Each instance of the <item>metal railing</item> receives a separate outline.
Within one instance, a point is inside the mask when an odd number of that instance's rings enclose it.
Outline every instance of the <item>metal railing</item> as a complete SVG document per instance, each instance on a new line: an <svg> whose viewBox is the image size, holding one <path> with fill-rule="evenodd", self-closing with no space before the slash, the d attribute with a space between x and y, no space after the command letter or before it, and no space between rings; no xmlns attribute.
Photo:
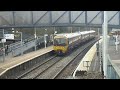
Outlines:
<svg viewBox="0 0 120 90"><path fill-rule="evenodd" d="M108 58L107 63L107 79L120 79L120 70L116 64L114 64L110 58L109 54L108 56L107 60Z"/></svg>
<svg viewBox="0 0 120 90"><path fill-rule="evenodd" d="M25 53L30 52L35 50L35 46L37 46L37 49L39 49L43 47L44 47L44 36L39 36L35 39L36 38L32 37L28 39L23 40L22 44L22 48L21 45L21 41L15 42L17 43L13 43L9 45L8 44L8 48L6 54L7 52L6 56L7 57L5 58L10 57L8 58L16 56L21 55L21 52ZM2 61L3 57L3 48L0 48L0 61ZM52 41L48 42L48 47L50 42L51 44L51 42Z"/></svg>
<svg viewBox="0 0 120 90"><path fill-rule="evenodd" d="M35 44L35 39L36 38L32 37L31 38L23 40L22 44L23 43L22 45L24 46L21 47L21 41L15 42L17 43L13 43L9 45L8 44L8 48L7 53L13 53L9 55L15 56L19 55L21 53L21 49L22 47L23 52L24 52L29 49L35 46L36 42ZM3 49L1 46L0 51L0 57L4 56L3 55ZM42 38L38 38L37 41L41 41L42 40L38 40Z"/></svg>

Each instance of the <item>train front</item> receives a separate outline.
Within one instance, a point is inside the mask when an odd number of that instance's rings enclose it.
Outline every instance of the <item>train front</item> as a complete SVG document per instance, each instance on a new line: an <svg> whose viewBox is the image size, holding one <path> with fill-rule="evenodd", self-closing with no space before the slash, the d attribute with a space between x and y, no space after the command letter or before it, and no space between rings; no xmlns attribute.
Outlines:
<svg viewBox="0 0 120 90"><path fill-rule="evenodd" d="M67 41L68 43L67 38L63 37L56 37L58 36L54 37L54 44L53 48L56 54L59 55L63 55L67 52L68 46L68 45Z"/></svg>

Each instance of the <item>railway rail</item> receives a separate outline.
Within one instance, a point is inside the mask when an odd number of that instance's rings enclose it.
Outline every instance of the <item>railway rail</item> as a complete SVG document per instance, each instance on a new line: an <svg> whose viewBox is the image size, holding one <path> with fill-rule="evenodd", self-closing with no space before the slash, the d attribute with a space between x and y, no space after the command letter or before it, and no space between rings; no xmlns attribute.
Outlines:
<svg viewBox="0 0 120 90"><path fill-rule="evenodd" d="M52 57L40 64L39 64L32 68L28 71L24 73L15 79L35 79L38 75L42 73L47 69L51 67L61 59L63 57L56 57L56 55ZM39 73L38 71L39 69ZM46 65L45 66L45 64L46 64Z"/></svg>
<svg viewBox="0 0 120 90"><path fill-rule="evenodd" d="M31 79L36 79L42 74L48 70L50 68L60 61L62 59L58 59L60 60L56 61L51 65L44 70L34 77Z"/></svg>
<svg viewBox="0 0 120 90"><path fill-rule="evenodd" d="M56 55L50 58L44 62L40 64L39 64L33 68L32 68L28 71L17 77L16 79L59 79L64 78L68 76L72 75L72 74L76 68L81 59L90 48L97 40L93 40L95 41L92 41L92 45L91 42L87 43L87 45L85 46L79 47L79 49L78 49L74 52L78 51L78 52L73 54L72 52L68 57L68 55L64 57L57 57ZM79 59L78 61L78 56L79 57L82 57L80 58ZM73 65L72 66L72 67L69 66Z"/></svg>
<svg viewBox="0 0 120 90"><path fill-rule="evenodd" d="M30 73L31 72L38 68L42 65L48 62L52 59L56 57L54 56L45 61L35 66L27 71L16 78L16 79L20 79L24 77Z"/></svg>
<svg viewBox="0 0 120 90"><path fill-rule="evenodd" d="M73 60L77 60L76 59L79 55L83 55L83 51L85 55L85 51L86 53L88 49L89 51L90 47L97 41L94 41L94 43L93 41L91 45L91 43L89 44L85 47L84 46L84 50L83 48L79 53L76 54L76 53L71 57L69 56L65 57L54 65L55 66L51 67L44 71L44 73L40 74L35 78L37 79L57 79L57 78L61 76L59 75L63 74L63 71L73 62L75 61ZM71 70L69 70L71 73L72 74L75 69L74 67L74 69L70 71ZM69 74L68 72L67 77Z"/></svg>
<svg viewBox="0 0 120 90"><path fill-rule="evenodd" d="M93 44L91 44L91 45L87 47L84 49L73 58L73 60L72 60L64 67L52 78L55 79L64 79L68 77L68 76L72 76L72 75L74 72L79 63L83 57L87 52Z"/></svg>

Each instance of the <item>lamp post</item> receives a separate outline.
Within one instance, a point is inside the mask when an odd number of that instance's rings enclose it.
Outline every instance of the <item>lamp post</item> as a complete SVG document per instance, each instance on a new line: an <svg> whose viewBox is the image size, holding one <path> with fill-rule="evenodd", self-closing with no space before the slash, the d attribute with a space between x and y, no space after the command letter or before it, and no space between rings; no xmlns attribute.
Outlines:
<svg viewBox="0 0 120 90"><path fill-rule="evenodd" d="M117 33L115 37L116 39L115 43L116 47L116 51L118 52L118 43L119 45L118 39L118 35Z"/></svg>
<svg viewBox="0 0 120 90"><path fill-rule="evenodd" d="M72 34L72 29L74 28L70 27L71 31Z"/></svg>
<svg viewBox="0 0 120 90"><path fill-rule="evenodd" d="M37 37L36 32L36 28L34 28L35 30L34 39L35 37L35 52L36 50L36 41Z"/></svg>
<svg viewBox="0 0 120 90"><path fill-rule="evenodd" d="M54 26L53 38L53 46L54 44L54 39L55 35L57 32Z"/></svg>
<svg viewBox="0 0 120 90"><path fill-rule="evenodd" d="M5 60L5 45L4 44L6 41L4 34L4 28L3 31L3 37L2 41L3 45L3 63Z"/></svg>
<svg viewBox="0 0 120 90"><path fill-rule="evenodd" d="M15 33L13 32L18 33L21 35L21 55L23 55L23 49L22 48L23 44L22 41L23 43L22 36L22 32L15 31L17 32L13 31L11 32ZM11 29L14 30L14 28Z"/></svg>
<svg viewBox="0 0 120 90"><path fill-rule="evenodd" d="M46 42L47 44L46 38L47 34L44 35L44 37L45 47L46 49ZM45 32L47 32L47 29L45 29Z"/></svg>
<svg viewBox="0 0 120 90"><path fill-rule="evenodd" d="M23 43L22 36L22 32L16 32L21 34L21 55L23 55L23 47L22 49L23 44L22 41Z"/></svg>
<svg viewBox="0 0 120 90"><path fill-rule="evenodd" d="M79 33L80 31L80 26L79 28Z"/></svg>

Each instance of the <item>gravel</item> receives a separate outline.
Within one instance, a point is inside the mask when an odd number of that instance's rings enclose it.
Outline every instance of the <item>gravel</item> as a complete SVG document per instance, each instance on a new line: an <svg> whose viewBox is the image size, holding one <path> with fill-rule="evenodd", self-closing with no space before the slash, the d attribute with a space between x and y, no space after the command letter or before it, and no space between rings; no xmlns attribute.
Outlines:
<svg viewBox="0 0 120 90"><path fill-rule="evenodd" d="M36 79L52 79L58 72L59 74L59 70L60 72L68 63L72 61L75 56L80 52L83 51L83 50L87 45L88 47L91 42L87 43L84 45L85 44L82 45L81 43L80 47L75 50L73 51L75 52L73 52L68 55L64 57L57 57L52 60L51 60L38 68L35 70L31 72L23 78L21 79L30 79L35 77L38 76ZM69 74L68 74L70 70L74 70L72 68L75 67L77 67L74 65L76 65L81 61L78 61L73 64L70 64L69 68L70 66L71 68L70 67L68 72L67 70L66 72L65 77L63 75L62 79L64 77L65 78L67 78ZM82 55L79 56L84 56L83 52L82 54L81 52ZM52 67L49 66L53 65ZM46 71L46 67L47 68L49 69L47 69ZM44 72L41 74L39 73ZM55 63L56 62L58 63ZM49 68L48 67L51 67Z"/></svg>
<svg viewBox="0 0 120 90"><path fill-rule="evenodd" d="M91 47L88 48L75 58L75 60L68 65L62 72L59 76L56 77L56 79L64 79L68 77L68 76L72 76L73 73L76 68L80 62L81 60L90 48Z"/></svg>
<svg viewBox="0 0 120 90"><path fill-rule="evenodd" d="M60 61L60 57L55 57L55 58L49 61L38 68L28 74L24 77L21 79L32 79L33 78L43 71L54 63L58 61L59 59Z"/></svg>

